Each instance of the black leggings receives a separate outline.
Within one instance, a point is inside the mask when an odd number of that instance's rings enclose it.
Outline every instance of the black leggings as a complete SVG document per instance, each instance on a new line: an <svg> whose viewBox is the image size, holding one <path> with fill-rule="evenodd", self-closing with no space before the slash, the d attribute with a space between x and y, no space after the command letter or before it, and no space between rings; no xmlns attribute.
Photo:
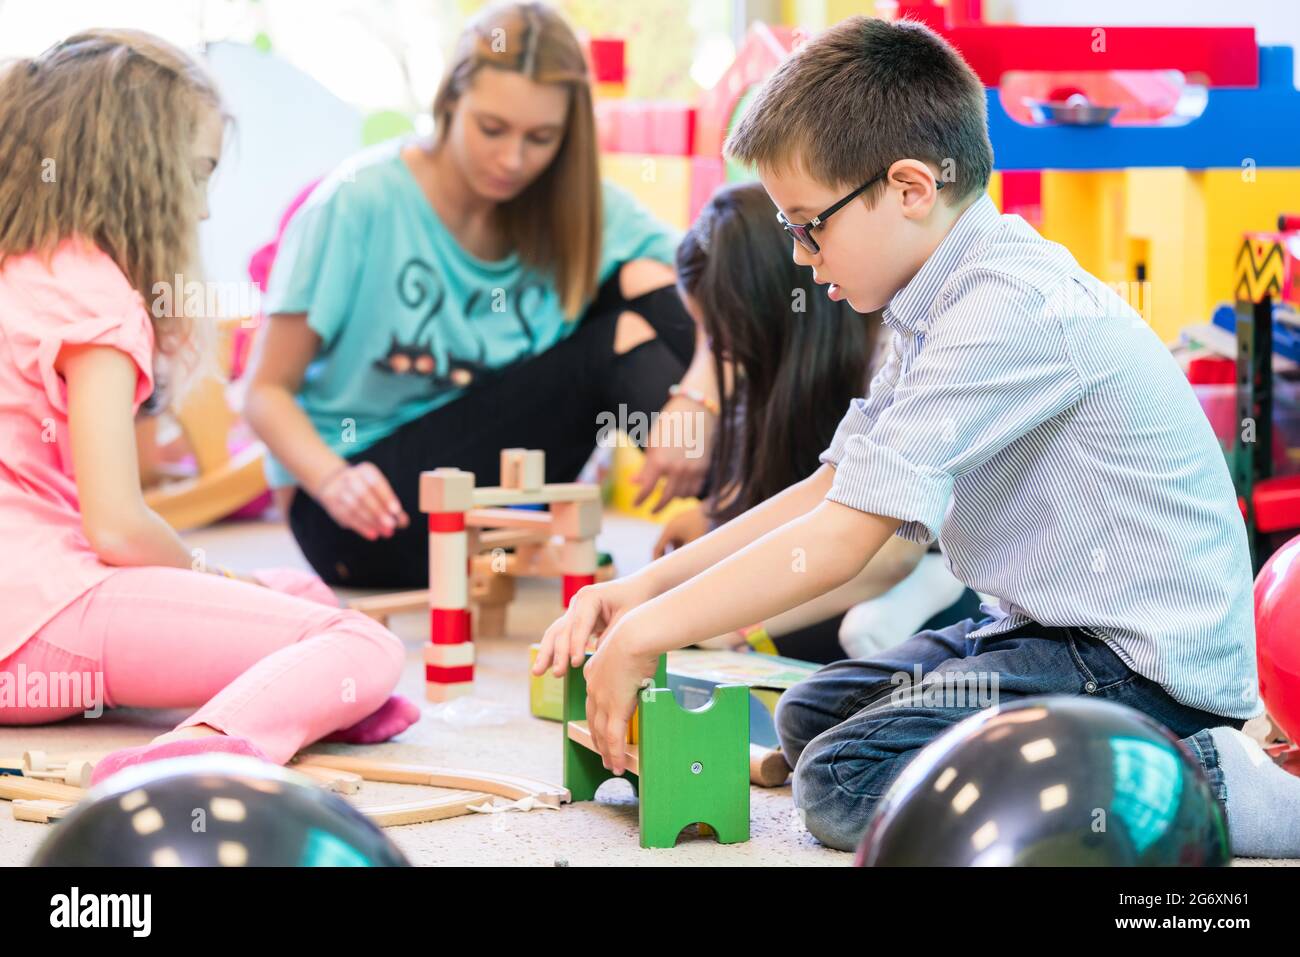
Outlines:
<svg viewBox="0 0 1300 957"><path fill-rule="evenodd" d="M371 541L340 525L302 488L295 494L288 517L290 529L311 566L330 584L355 587L420 588L428 584L428 539L418 500L419 473L439 467L457 467L475 473L477 486L499 485L499 452L504 448L542 449L546 455L546 482L573 482L594 450L600 412L617 412L624 404L628 416L658 412L692 360L696 329L671 285L628 301L620 295L617 269L579 321L579 327L567 338L541 354L475 381L461 396L346 459L351 463L372 462L382 471L412 522L389 537ZM654 327L656 337L619 355L614 350L617 321L624 310L640 314Z"/></svg>

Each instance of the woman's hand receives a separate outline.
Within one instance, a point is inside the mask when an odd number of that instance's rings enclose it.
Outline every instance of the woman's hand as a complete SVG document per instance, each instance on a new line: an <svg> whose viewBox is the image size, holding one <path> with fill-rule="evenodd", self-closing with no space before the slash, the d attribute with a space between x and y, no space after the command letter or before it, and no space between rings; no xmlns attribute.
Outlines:
<svg viewBox="0 0 1300 957"><path fill-rule="evenodd" d="M641 486L633 505L640 506L653 492L661 478L665 485L652 511L657 514L675 498L696 496L701 491L710 466L712 441L716 425L716 415L691 400L678 396L666 403L655 422L645 449L645 464L634 480Z"/></svg>
<svg viewBox="0 0 1300 957"><path fill-rule="evenodd" d="M409 519L384 475L372 462L362 462L357 464L341 468L326 479L313 496L340 526L353 530L369 540L391 537L397 528L409 526Z"/></svg>
<svg viewBox="0 0 1300 957"><path fill-rule="evenodd" d="M571 599L566 612L546 629L531 673L541 676L549 667L555 678L563 677L570 666L582 666L589 638L594 634L601 640L625 614L652 597L634 577L582 587Z"/></svg>
<svg viewBox="0 0 1300 957"><path fill-rule="evenodd" d="M587 694L586 715L593 746L601 755L604 766L618 776L626 769L626 748L628 725L636 706L639 690L646 679L653 679L659 655L641 650L643 645L635 635L636 614L622 617L620 624L611 629L584 668Z"/></svg>
<svg viewBox="0 0 1300 957"><path fill-rule="evenodd" d="M709 520L704 508L699 506L679 513L666 523L660 536L653 549L653 558L658 559L671 550L676 550L705 535L709 530Z"/></svg>

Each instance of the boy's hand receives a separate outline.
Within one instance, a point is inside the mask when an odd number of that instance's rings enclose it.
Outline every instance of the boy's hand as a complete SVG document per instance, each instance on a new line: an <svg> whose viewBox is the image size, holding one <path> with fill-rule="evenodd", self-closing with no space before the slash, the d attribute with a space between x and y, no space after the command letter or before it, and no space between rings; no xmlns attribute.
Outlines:
<svg viewBox="0 0 1300 957"><path fill-rule="evenodd" d="M589 638L594 634L599 638L611 629L623 615L650 597L633 577L583 587L571 599L567 611L549 627L543 636L532 670L533 675L543 675L549 667L555 677L562 678L570 667L582 666Z"/></svg>
<svg viewBox="0 0 1300 957"><path fill-rule="evenodd" d="M641 644L634 636L635 616L623 617L621 626L611 630L584 668L587 689L586 714L593 745L601 756L604 766L617 776L626 771L626 748L628 725L637 704L638 694L644 680L655 676L658 654L637 651Z"/></svg>

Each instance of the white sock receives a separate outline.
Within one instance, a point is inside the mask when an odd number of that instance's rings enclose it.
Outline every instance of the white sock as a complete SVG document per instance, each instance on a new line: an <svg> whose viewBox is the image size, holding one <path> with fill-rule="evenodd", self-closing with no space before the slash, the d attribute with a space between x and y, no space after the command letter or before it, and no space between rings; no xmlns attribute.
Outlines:
<svg viewBox="0 0 1300 957"><path fill-rule="evenodd" d="M1225 726L1211 729L1210 733L1217 750L1226 788L1226 803L1230 843L1234 855L1248 857L1300 858L1300 777L1293 776L1275 764L1255 740L1237 730Z"/></svg>

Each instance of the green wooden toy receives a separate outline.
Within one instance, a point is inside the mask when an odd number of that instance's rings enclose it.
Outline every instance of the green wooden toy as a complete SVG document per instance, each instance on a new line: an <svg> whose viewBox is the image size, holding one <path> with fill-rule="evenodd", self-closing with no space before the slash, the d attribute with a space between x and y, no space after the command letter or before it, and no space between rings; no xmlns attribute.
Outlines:
<svg viewBox="0 0 1300 957"><path fill-rule="evenodd" d="M709 825L720 843L737 843L749 840L749 688L739 685L717 686L710 702L698 710L681 709L667 685L666 656L659 657L654 687L642 689L639 695L637 745L627 745L629 764L626 775L638 797L641 847L672 848L682 828L694 823ZM571 667L564 683L564 784L575 802L593 799L599 786L613 774L603 766L600 754L590 748L590 735L585 722L586 683L582 667Z"/></svg>

